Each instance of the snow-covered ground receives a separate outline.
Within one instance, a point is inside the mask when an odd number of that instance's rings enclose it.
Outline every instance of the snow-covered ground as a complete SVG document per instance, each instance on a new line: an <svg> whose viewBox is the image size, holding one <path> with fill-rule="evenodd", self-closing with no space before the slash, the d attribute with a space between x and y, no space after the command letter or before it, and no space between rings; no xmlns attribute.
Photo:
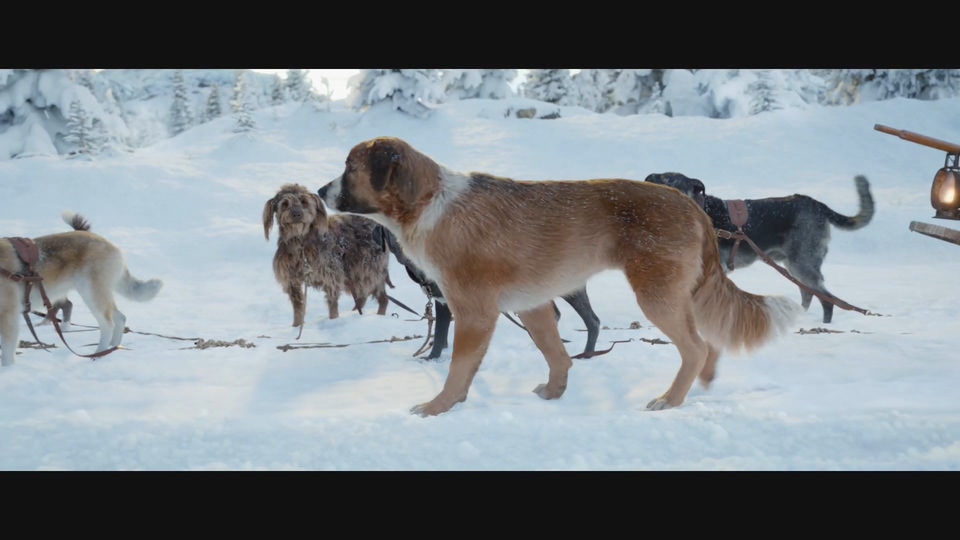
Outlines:
<svg viewBox="0 0 960 540"><path fill-rule="evenodd" d="M43 156L0 162L0 227L4 236L34 236L67 230L59 215L66 208L87 216L93 228L125 249L132 274L166 282L158 297L145 305L117 299L128 320L123 349L93 362L68 353L50 326L37 327L40 338L54 350L20 349L14 366L1 369L0 469L137 470L249 469L380 470L605 469L960 469L960 409L955 387L960 380L955 341L960 329L960 291L953 288L960 271L960 247L908 231L910 220L932 222L928 188L944 154L873 130L875 122L960 143L960 98L929 102L895 99L849 107L778 111L737 119L600 115L564 108L562 118L550 120L503 118L508 101L471 100L443 105L426 121L383 110L366 114L288 105L256 111L257 132L250 138L228 132L235 120L223 117L134 153L88 161ZM651 413L644 405L667 389L680 363L675 347L638 341L664 336L644 319L620 273L603 273L590 280L587 288L603 326L597 348L631 337L604 356L575 362L565 396L545 402L530 391L546 379L547 365L527 334L503 317L466 402L440 417L411 416L409 407L435 397L447 374L450 350L436 363L412 358L424 338L388 343L365 342L426 334L427 324L392 304L386 317L350 312L352 299L340 298L341 319L327 321L321 292L308 292L308 321L298 342L290 305L271 274L275 237L265 242L260 216L264 204L284 182L298 182L315 190L340 173L348 150L356 143L380 135L400 136L447 166L527 179L622 177L641 180L651 172L679 171L704 180L709 193L724 198L750 198L805 193L850 216L858 211L853 175L868 175L878 210L872 224L856 233L835 232L823 270L828 288L848 302L888 316L871 317L837 308L832 325L823 325L817 301L793 330L830 326L838 334L790 334L750 357L721 357L717 380L708 392L695 385L683 406ZM730 276L740 287L757 294L788 294L799 301L799 290L773 269L759 263ZM419 310L426 297L391 258L392 296ZM561 333L573 354L584 348L584 324L567 304L559 300ZM229 341L243 339L257 346L193 349L194 342L154 335ZM77 351L89 352L97 334L80 327L66 337ZM92 325L94 319L75 293L74 323ZM278 345L350 344L346 347L280 351ZM20 339L32 339L24 323Z"/></svg>

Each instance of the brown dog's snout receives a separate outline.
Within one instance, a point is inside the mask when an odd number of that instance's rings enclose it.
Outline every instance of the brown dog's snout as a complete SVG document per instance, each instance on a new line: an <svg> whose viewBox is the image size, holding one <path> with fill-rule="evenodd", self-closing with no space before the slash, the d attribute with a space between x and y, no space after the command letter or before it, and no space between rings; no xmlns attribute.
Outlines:
<svg viewBox="0 0 960 540"><path fill-rule="evenodd" d="M290 209L290 213L293 218L299 220L303 218L303 210L302 206L295 206Z"/></svg>

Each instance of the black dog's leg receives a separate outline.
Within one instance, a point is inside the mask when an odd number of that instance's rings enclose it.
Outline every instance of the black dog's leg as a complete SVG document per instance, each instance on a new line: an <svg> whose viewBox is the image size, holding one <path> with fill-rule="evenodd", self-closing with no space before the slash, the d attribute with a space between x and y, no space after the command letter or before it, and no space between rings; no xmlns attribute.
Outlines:
<svg viewBox="0 0 960 540"><path fill-rule="evenodd" d="M818 268L805 263L798 263L793 261L789 261L786 266L791 275L805 285L818 292L828 297L834 297L824 286L824 280L822 274ZM835 304L819 299L823 309L823 322L827 324L831 323ZM802 292L802 298L808 307L812 300L812 294ZM806 300L809 296L811 300Z"/></svg>
<svg viewBox="0 0 960 540"><path fill-rule="evenodd" d="M563 297L574 309L583 320L586 326L587 332L587 343L584 352L594 352L600 329L600 322L599 318L593 310L585 287Z"/></svg>
<svg viewBox="0 0 960 540"><path fill-rule="evenodd" d="M806 291L801 288L800 290L801 296L801 300L802 300L801 304L804 310L807 311L812 303L813 295Z"/></svg>
<svg viewBox="0 0 960 540"><path fill-rule="evenodd" d="M442 352L448 345L448 331L451 323L452 317L451 311L444 301L436 301L436 314L434 340L432 349L426 359L431 360L439 358Z"/></svg>

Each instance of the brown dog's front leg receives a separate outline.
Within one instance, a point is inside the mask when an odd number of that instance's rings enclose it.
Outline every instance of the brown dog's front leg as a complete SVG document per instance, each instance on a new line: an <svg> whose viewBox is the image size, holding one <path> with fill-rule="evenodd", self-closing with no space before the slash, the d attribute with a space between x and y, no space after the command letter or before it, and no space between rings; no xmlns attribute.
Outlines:
<svg viewBox="0 0 960 540"><path fill-rule="evenodd" d="M456 404L465 401L473 379L484 357L495 329L499 313L495 304L485 305L474 302L467 311L457 312L457 323L454 329L454 340L451 363L446 381L442 390L432 401L412 407L411 412L424 417L438 415L448 411ZM451 302L451 307L458 305Z"/></svg>

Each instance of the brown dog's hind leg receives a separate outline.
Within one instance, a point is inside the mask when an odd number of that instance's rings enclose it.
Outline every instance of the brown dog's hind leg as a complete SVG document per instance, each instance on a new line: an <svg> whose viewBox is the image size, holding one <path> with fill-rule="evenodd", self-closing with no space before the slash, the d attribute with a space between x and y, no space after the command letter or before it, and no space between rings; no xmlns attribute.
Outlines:
<svg viewBox="0 0 960 540"><path fill-rule="evenodd" d="M547 400L560 398L566 389L568 372L573 364L572 360L564 347L558 331L558 325L554 310L556 306L551 302L534 309L518 313L519 318L528 331L532 339L545 358L549 367L548 383L540 385L532 391L540 397Z"/></svg>
<svg viewBox="0 0 960 540"><path fill-rule="evenodd" d="M716 366L720 355L720 351L707 342L708 352L706 361L703 368L700 372L699 377L701 384L704 388L709 388L716 375Z"/></svg>
<svg viewBox="0 0 960 540"><path fill-rule="evenodd" d="M288 296L291 302L293 308L294 318L292 326L296 327L303 325L305 314L305 301L303 291L303 283L288 283L284 285L284 291Z"/></svg>
<svg viewBox="0 0 960 540"><path fill-rule="evenodd" d="M693 298L687 283L693 280L687 278L692 272L681 263L670 264L665 261L654 269L648 269L638 265L626 270L627 278L636 294L637 301L646 318L670 339L676 345L681 357L681 366L671 386L664 394L648 403L647 410L658 410L680 406L694 382L704 369L708 354L708 346L699 336L695 322Z"/></svg>
<svg viewBox="0 0 960 540"><path fill-rule="evenodd" d="M378 304L378 309L377 313L382 316L386 315L389 304L389 299L385 287L381 287L376 293L376 297Z"/></svg>
<svg viewBox="0 0 960 540"><path fill-rule="evenodd" d="M465 401L473 379L485 355L492 337L500 313L495 302L490 299L498 296L490 294L490 298L468 302L461 301L458 305L470 305L469 311L457 311L457 323L454 329L454 339L452 357L447 378L441 391L433 400L413 407L411 412L420 416L435 416L448 411L456 404ZM450 307L456 310L455 299L450 301Z"/></svg>

